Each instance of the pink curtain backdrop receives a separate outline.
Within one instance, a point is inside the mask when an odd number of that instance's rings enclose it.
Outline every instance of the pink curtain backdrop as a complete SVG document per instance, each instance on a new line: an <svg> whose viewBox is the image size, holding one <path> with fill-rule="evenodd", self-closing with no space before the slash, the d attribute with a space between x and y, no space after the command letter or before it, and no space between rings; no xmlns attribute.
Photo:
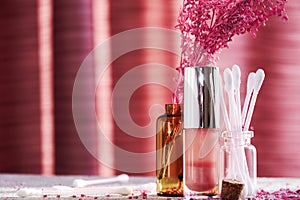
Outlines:
<svg viewBox="0 0 300 200"><path fill-rule="evenodd" d="M163 112L156 104L162 105L172 102L172 92L165 87L151 82L154 78L161 81L174 78L167 73L155 73L148 68L126 82L122 82L125 88L130 88L135 81L143 80L149 84L142 85L130 94L124 90L115 95L116 87L127 74L146 64L155 66L162 65L174 70L179 64L178 56L159 49L143 48L124 53L110 63L113 56L119 53L119 50L136 41L125 41L121 44L115 44L110 39L117 34L138 28L155 27L173 30L182 1L140 0L123 1L113 0L77 0L73 1L47 0L29 0L25 1L2 0L0 11L0 173L71 174L79 174L108 176L124 173L151 176L155 175L155 157L141 156L134 160L119 152L115 147L138 154L155 151L155 127L153 121ZM235 37L229 48L223 51L217 64L222 72L226 67L230 67L234 64L240 64L242 71L242 98L245 94L246 74L262 67L266 73L266 79L258 98L252 122L255 132L253 143L258 151L258 176L271 176L300 177L300 137L298 133L300 126L300 70L300 28L299 1L289 1L287 5L289 20L285 22L275 18L268 21L267 26L260 29L256 39L248 35ZM76 76L87 56L93 57L82 76L81 96L77 96L75 106L72 97ZM127 122L128 118L144 130L131 135L126 132L118 120ZM171 37L157 37L153 43L163 44L171 48L178 43L177 38ZM80 135L74 121L73 105L79 109L80 117ZM108 42L107 51L103 52L100 57L89 53ZM99 81L99 66L109 62L109 66ZM89 111L91 99L95 104L94 116ZM144 34L140 43L147 43L149 35ZM130 116L125 112L119 112L124 105L130 112ZM125 171L134 166L141 170Z"/></svg>

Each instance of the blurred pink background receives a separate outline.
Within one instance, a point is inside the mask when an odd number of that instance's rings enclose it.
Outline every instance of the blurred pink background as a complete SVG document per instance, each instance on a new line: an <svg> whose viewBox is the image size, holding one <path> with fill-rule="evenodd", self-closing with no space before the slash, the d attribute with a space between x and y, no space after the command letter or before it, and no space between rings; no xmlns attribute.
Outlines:
<svg viewBox="0 0 300 200"><path fill-rule="evenodd" d="M176 20L182 0L134 0L128 1L110 0L78 0L72 1L50 0L2 0L0 10L0 173L63 174L79 174L108 176L122 173L123 159L99 137L96 120L91 120L83 114L86 124L85 129L92 137L85 139L94 151L106 154L114 166L110 167L100 162L90 154L79 139L74 123L72 111L72 93L76 74L81 64L91 50L112 36L127 30L145 27L157 27L175 30ZM245 94L246 74L262 67L266 73L266 79L259 95L252 122L255 132L253 143L258 151L258 176L287 177L300 177L300 89L300 13L300 1L290 0L286 7L289 18L287 22L274 18L268 21L267 26L260 29L255 40L249 35L235 37L229 48L223 51L217 64L221 71L238 63L242 70L242 100ZM103 122L105 135L112 143L126 150L141 153L155 150L155 136L143 139L129 136L115 123L109 106L113 89L123 74L137 66L147 63L160 63L175 69L179 63L178 56L153 49L142 49L125 54L113 62L103 78L103 84L97 88L95 96L87 97L96 99L97 119ZM139 88L131 95L129 109L133 120L142 127L150 123L149 110L153 104L171 103L172 92L163 87L149 84ZM86 82L84 90L94 94L96 68L91 68L86 74ZM151 165L155 168L155 160L144 159L132 165L138 165L142 168ZM164 38L160 42L171 45L177 42L172 38ZM112 46L106 56L100 59L108 59L113 52L118 50ZM130 174L155 176L154 170L142 173ZM145 71L139 79L150 77L149 72ZM122 95L114 103L122 102ZM149 132L155 132L154 127L149 127ZM85 97L81 104L85 106ZM164 78L165 74L157 74Z"/></svg>

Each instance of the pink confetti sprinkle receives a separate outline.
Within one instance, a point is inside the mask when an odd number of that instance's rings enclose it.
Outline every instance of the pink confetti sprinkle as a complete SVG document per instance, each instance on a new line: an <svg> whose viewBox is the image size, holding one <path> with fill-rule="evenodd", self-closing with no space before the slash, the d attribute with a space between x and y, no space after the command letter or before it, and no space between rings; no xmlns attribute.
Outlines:
<svg viewBox="0 0 300 200"><path fill-rule="evenodd" d="M147 199L147 194L146 193L142 193L142 199Z"/></svg>
<svg viewBox="0 0 300 200"><path fill-rule="evenodd" d="M19 186L20 185L21 186L25 186L27 184L24 182L20 182Z"/></svg>
<svg viewBox="0 0 300 200"><path fill-rule="evenodd" d="M20 187L15 185L14 187L13 185L13 189L17 189L16 190L20 189Z"/></svg>
<svg viewBox="0 0 300 200"><path fill-rule="evenodd" d="M298 200L300 199L300 195L298 189L297 191L293 191L287 188L280 188L282 189L272 192L270 192L262 190L258 191L255 199L285 199L294 200Z"/></svg>

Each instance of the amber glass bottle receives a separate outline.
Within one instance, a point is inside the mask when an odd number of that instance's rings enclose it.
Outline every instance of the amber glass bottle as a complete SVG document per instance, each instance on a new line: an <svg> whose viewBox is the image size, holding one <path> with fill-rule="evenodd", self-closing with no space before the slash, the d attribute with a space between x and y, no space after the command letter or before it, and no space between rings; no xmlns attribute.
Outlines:
<svg viewBox="0 0 300 200"><path fill-rule="evenodd" d="M163 196L183 196L183 183L182 185L183 177L183 150L182 127L182 110L180 104L166 104L165 107L166 113L157 119L156 136L156 162L157 172L156 170L157 178L157 194Z"/></svg>

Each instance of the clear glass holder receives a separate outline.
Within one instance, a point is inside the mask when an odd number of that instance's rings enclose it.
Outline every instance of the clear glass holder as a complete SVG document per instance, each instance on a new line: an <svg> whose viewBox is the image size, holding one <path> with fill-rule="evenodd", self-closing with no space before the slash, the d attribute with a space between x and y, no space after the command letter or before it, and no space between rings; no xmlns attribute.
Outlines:
<svg viewBox="0 0 300 200"><path fill-rule="evenodd" d="M255 196L257 187L257 155L256 148L251 143L251 139L254 135L254 131L226 131L222 133L220 140L221 145L220 152L220 166L219 185L221 186L224 181L228 183L232 183L230 187L238 187L238 185L243 185L241 193L241 198L249 198ZM231 188L226 188L220 187L220 195Z"/></svg>

